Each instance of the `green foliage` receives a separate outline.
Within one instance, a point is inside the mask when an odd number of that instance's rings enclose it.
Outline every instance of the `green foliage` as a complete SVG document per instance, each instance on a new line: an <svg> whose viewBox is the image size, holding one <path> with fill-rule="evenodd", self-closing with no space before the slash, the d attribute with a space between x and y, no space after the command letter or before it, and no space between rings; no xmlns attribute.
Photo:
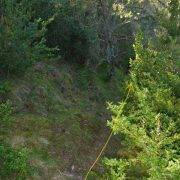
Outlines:
<svg viewBox="0 0 180 180"><path fill-rule="evenodd" d="M0 126L1 132L7 128L10 124L12 119L11 117L12 113L12 108L9 102L4 103L0 104Z"/></svg>
<svg viewBox="0 0 180 180"><path fill-rule="evenodd" d="M142 34L137 34L136 42L134 47L136 55L136 59L131 61L131 70L129 86L129 92L126 100L117 105L110 105L110 109L112 110L113 114L112 122L108 122L109 126L111 127L115 134L120 133L125 135L123 144L126 148L127 152L134 151L133 156L129 156L124 159L122 157L121 161L128 162L128 166L126 169L126 177L130 176L129 172L133 166L140 167L146 171L140 175L146 179L175 179L179 177L179 154L178 156L179 149L179 145L178 141L179 137L179 124L178 122L180 113L179 110L179 100L175 91L177 85L180 80L179 75L174 70L174 66L171 57L164 52L158 52L149 47L145 49L142 44ZM119 163L119 167L123 169L125 167ZM116 177L113 173L110 173L111 176ZM120 174L118 178L122 178Z"/></svg>
<svg viewBox="0 0 180 180"><path fill-rule="evenodd" d="M59 49L59 54L63 56L67 61L81 63L79 64L84 64L90 57L90 47L92 47L94 42L96 38L96 33L94 27L93 29L93 24L94 24L92 20L94 18L90 15L85 15L88 13L85 6L85 2L83 2L78 0L73 2L67 1L59 1L56 5L56 14L53 21L48 25L47 38L47 44L51 47L56 47L56 45Z"/></svg>
<svg viewBox="0 0 180 180"><path fill-rule="evenodd" d="M167 26L169 34L172 36L175 36L180 35L180 22L179 24L180 18L180 4L179 0L171 0L169 7L170 19L169 17L170 22Z"/></svg>
<svg viewBox="0 0 180 180"><path fill-rule="evenodd" d="M11 1L12 0L1 1L1 5L3 8L0 21L0 65L1 73L9 74L12 73L18 74L17 73L23 72L36 61L43 57L47 50L44 44L44 39L43 37L45 30L44 24L46 23L38 20L31 21L31 12L29 6L29 2L25 0L19 2L15 0ZM38 25L41 24L42 28L40 30Z"/></svg>
<svg viewBox="0 0 180 180"><path fill-rule="evenodd" d="M106 179L113 180L117 180L117 179L121 180L125 179L125 172L127 165L128 167L128 162L124 161L126 160L109 159L105 158L103 163L104 163L105 166L107 170L106 174L104 174L104 178Z"/></svg>
<svg viewBox="0 0 180 180"><path fill-rule="evenodd" d="M180 35L180 14L180 4L179 0L168 0L167 2L163 3L162 4L161 8L160 8L157 6L159 8L155 15L156 20L156 24L160 25L156 27L156 34L160 36L162 39L160 40L163 40L163 44L167 44L171 42L172 39L174 39Z"/></svg>
<svg viewBox="0 0 180 180"><path fill-rule="evenodd" d="M0 178L5 179L11 178L9 177L13 175L15 176L15 179L26 179L27 175L29 174L30 170L28 163L28 153L26 149L14 149L1 143L0 146Z"/></svg>
<svg viewBox="0 0 180 180"><path fill-rule="evenodd" d="M3 142L5 142L5 138L4 138L0 140L0 179L8 179L13 175L18 179L25 179L25 178L30 171L28 163L28 154L26 149L14 149ZM9 102L5 102L7 103L0 104L0 138L3 135L7 134L7 131L12 121L12 108Z"/></svg>
<svg viewBox="0 0 180 180"><path fill-rule="evenodd" d="M38 18L45 20L47 20L53 16L55 12L54 0L30 0L29 3L30 1L30 5L32 10L33 18L36 19L40 19Z"/></svg>
<svg viewBox="0 0 180 180"><path fill-rule="evenodd" d="M6 94L8 94L11 88L11 86L9 82L8 81L2 82L0 80L0 95L2 96L6 96ZM1 97L0 100L1 102Z"/></svg>

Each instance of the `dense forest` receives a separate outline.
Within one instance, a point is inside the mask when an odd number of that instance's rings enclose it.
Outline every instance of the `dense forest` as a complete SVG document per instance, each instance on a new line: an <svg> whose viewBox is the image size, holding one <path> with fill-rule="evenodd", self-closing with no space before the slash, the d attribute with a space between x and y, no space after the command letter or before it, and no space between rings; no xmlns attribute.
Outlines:
<svg viewBox="0 0 180 180"><path fill-rule="evenodd" d="M180 68L180 0L174 0L0 0L0 179L5 180L37 179L68 180L121 180L125 179L176 180L180 179L180 78L179 72Z"/></svg>

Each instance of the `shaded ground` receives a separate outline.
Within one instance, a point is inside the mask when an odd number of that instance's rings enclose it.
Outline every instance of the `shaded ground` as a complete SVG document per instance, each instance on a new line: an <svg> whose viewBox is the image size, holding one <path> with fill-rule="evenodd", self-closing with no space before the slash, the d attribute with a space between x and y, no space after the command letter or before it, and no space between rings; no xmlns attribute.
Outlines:
<svg viewBox="0 0 180 180"><path fill-rule="evenodd" d="M9 135L9 139L14 147L25 147L29 149L31 159L30 162L36 169L33 173L33 179L82 179L82 177L96 157L109 133L109 131L106 127L106 122L110 117L109 113L106 109L106 101L112 101L117 102L122 89L121 84L122 80L115 77L109 82L105 82L102 77L85 69L64 64L57 65L55 61L54 65L48 65L48 63L38 63L34 68L29 70L24 77L12 81L12 90L10 94L10 98L15 106L15 117L12 129ZM106 153L113 155L113 154L119 146L113 140ZM118 74L119 77L123 78L123 77Z"/></svg>

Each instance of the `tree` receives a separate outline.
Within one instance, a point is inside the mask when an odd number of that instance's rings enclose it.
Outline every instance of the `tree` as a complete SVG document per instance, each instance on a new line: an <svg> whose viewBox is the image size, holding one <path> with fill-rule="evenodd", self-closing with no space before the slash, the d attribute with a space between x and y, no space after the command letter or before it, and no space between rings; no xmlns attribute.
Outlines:
<svg viewBox="0 0 180 180"><path fill-rule="evenodd" d="M176 179L179 177L180 167L179 154L178 156L179 149L179 145L178 141L179 137L179 125L178 121L180 113L179 108L179 101L177 92L178 84L180 77L174 70L173 62L170 56L164 52L157 52L152 47L144 48L142 44L142 36L140 33L136 38L136 42L134 47L136 55L136 59L131 62L131 67L130 80L128 88L128 94L126 100L116 105L111 104L109 106L113 113L112 121L107 123L112 129L115 134L120 134L124 136L123 142L124 150L128 152L126 157L123 157L123 153L120 153L120 160L106 160L106 164L110 167L107 174L105 176L114 178L131 177L137 175L146 179ZM118 175L119 169L125 170ZM118 168L114 168L114 162ZM131 171L135 168L134 172Z"/></svg>
<svg viewBox="0 0 180 180"><path fill-rule="evenodd" d="M1 12L0 23L0 67L1 71L5 74L16 74L24 71L36 61L43 57L47 52L48 50L45 45L45 40L43 37L45 30L45 25L46 23L40 20L31 20L31 12L29 6L30 1L24 0L19 2L15 0L11 1L12 0L8 0L4 1L0 1L4 11Z"/></svg>
<svg viewBox="0 0 180 180"><path fill-rule="evenodd" d="M75 62L79 64L90 64L97 59L93 50L95 51L98 45L96 27L96 16L95 12L91 8L92 5L87 1L82 1L78 0L72 1L64 1L60 0L54 3L55 9L55 15L54 20L47 26L48 30L46 34L47 39L47 43L49 47L57 47L59 50L58 55L62 56L65 60L71 62Z"/></svg>

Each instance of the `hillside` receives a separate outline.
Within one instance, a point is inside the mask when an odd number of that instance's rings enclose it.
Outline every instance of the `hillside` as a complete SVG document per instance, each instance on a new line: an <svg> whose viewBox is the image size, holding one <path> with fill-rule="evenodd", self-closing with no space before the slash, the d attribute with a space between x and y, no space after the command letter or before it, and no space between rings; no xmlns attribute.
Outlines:
<svg viewBox="0 0 180 180"><path fill-rule="evenodd" d="M56 0L0 0L0 180L107 180L180 180L180 56L180 0Z"/></svg>
<svg viewBox="0 0 180 180"><path fill-rule="evenodd" d="M106 127L106 121L110 118L109 111L106 109L108 101L116 102L120 99L120 95L123 88L123 73L117 72L118 77L113 77L112 81L105 81L102 76L81 67L68 64L64 62L58 63L55 61L52 63L39 62L34 67L29 69L22 78L14 79L10 79L11 89L9 93L9 98L15 108L15 115L11 129L9 131L8 141L16 148L21 148L26 147L31 155L30 161L34 168L36 166L36 176L42 179L52 179L63 174L76 175L82 177L96 157L109 133L109 131ZM105 153L116 154L116 148L120 145L114 143L112 148L111 144Z"/></svg>

